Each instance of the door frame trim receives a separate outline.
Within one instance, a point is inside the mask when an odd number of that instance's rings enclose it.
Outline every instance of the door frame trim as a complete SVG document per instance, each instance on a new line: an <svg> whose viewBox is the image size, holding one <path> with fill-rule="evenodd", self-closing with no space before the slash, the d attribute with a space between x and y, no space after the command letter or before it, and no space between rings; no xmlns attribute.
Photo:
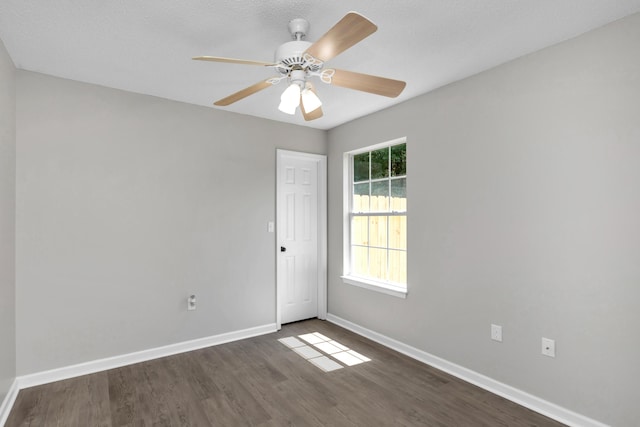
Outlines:
<svg viewBox="0 0 640 427"><path fill-rule="evenodd" d="M283 159L283 157L296 157L316 161L318 165L318 213L317 236L318 246L317 254L318 260L317 289L318 319L325 320L327 316L327 235L328 231L327 224L327 155L316 154L280 149L276 149L276 240L275 245L276 261L276 321L277 329L281 330L281 320L282 310L280 299L283 292L281 281L279 278L279 255L280 231L277 226L278 222L278 209L279 193L281 186L282 177L280 173Z"/></svg>

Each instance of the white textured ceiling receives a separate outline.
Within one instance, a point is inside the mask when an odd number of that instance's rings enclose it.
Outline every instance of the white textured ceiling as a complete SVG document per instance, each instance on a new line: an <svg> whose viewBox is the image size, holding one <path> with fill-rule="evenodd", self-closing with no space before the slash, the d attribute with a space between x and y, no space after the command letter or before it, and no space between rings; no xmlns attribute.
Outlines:
<svg viewBox="0 0 640 427"><path fill-rule="evenodd" d="M639 0L324 0L99 0L0 0L0 36L17 68L61 77L279 121L327 129L403 101L523 55L562 41L640 10ZM257 66L191 61L192 56L207 55L270 61L277 46L291 39L286 26L290 19L301 17L311 22L307 40L314 41L351 10L361 13L379 26L377 32L330 61L328 66L407 81L407 88L398 98L392 99L314 82L323 102L324 118L305 123L300 114L290 116L280 112L277 107L284 84L269 88L227 107L213 107L212 102L275 74L270 69Z"/></svg>

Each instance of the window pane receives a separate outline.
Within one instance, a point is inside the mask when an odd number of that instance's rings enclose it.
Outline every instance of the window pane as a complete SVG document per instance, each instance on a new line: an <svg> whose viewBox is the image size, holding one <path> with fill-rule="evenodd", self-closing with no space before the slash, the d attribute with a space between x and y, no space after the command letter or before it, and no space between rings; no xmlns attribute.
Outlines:
<svg viewBox="0 0 640 427"><path fill-rule="evenodd" d="M406 211L406 178L397 179L391 180L391 210L397 212L402 212Z"/></svg>
<svg viewBox="0 0 640 427"><path fill-rule="evenodd" d="M351 249L351 255L352 259L351 266L351 274L362 276L368 276L368 248L364 247L352 246Z"/></svg>
<svg viewBox="0 0 640 427"><path fill-rule="evenodd" d="M369 179L369 152L352 156L353 160L354 182L364 181Z"/></svg>
<svg viewBox="0 0 640 427"><path fill-rule="evenodd" d="M360 195L364 195L368 196L369 194L369 183L363 183L361 184L355 184L354 187L354 194Z"/></svg>
<svg viewBox="0 0 640 427"><path fill-rule="evenodd" d="M406 144L399 144L401 145L391 146L391 176L399 176L406 175Z"/></svg>
<svg viewBox="0 0 640 427"><path fill-rule="evenodd" d="M371 183L371 192L372 196L370 200L370 210L373 212L389 212L389 182L385 180L381 182L375 182Z"/></svg>
<svg viewBox="0 0 640 427"><path fill-rule="evenodd" d="M407 216L389 216L389 248L407 250L407 243L406 226Z"/></svg>
<svg viewBox="0 0 640 427"><path fill-rule="evenodd" d="M351 241L353 245L361 245L365 246L368 245L369 238L368 237L368 223L369 225L368 217L358 216L354 216L351 223L352 239Z"/></svg>
<svg viewBox="0 0 640 427"><path fill-rule="evenodd" d="M387 249L381 249L369 248L369 274L372 278L377 279L383 281L387 281Z"/></svg>
<svg viewBox="0 0 640 427"><path fill-rule="evenodd" d="M387 177L389 176L389 148L387 147L382 149L371 152L371 179L375 179Z"/></svg>
<svg viewBox="0 0 640 427"><path fill-rule="evenodd" d="M369 212L369 183L364 183L362 184L354 184L354 188L353 203L352 212Z"/></svg>
<svg viewBox="0 0 640 427"><path fill-rule="evenodd" d="M401 251L389 250L389 280L393 282L402 283L407 284L407 254L405 251Z"/></svg>
<svg viewBox="0 0 640 427"><path fill-rule="evenodd" d="M387 248L387 221L388 217L384 216L370 216L369 219L369 246L373 246Z"/></svg>

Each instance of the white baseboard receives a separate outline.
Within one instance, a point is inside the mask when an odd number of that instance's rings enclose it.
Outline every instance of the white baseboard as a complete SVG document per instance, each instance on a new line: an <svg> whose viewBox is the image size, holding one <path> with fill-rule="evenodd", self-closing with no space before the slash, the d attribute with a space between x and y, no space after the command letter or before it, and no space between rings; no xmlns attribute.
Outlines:
<svg viewBox="0 0 640 427"><path fill-rule="evenodd" d="M17 379L15 379L12 384L7 394L4 399L0 405L0 426L4 426L18 394L19 389Z"/></svg>
<svg viewBox="0 0 640 427"><path fill-rule="evenodd" d="M97 372L164 357L239 340L270 333L277 331L275 323L241 330L164 346L117 356L92 361L18 377L16 381L19 389L35 386Z"/></svg>
<svg viewBox="0 0 640 427"><path fill-rule="evenodd" d="M523 406L548 417L572 427L608 427L607 425L577 413L503 383L466 368L373 331L329 313L326 317L328 321L358 334L408 356L452 375Z"/></svg>

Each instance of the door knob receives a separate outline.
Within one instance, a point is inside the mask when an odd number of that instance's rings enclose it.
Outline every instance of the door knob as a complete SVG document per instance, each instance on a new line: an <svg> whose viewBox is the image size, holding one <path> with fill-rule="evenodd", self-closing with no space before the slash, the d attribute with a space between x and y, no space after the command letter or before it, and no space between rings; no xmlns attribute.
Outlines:
<svg viewBox="0 0 640 427"><path fill-rule="evenodd" d="M286 252L286 247L282 246L280 248L281 253L282 252Z"/></svg>

